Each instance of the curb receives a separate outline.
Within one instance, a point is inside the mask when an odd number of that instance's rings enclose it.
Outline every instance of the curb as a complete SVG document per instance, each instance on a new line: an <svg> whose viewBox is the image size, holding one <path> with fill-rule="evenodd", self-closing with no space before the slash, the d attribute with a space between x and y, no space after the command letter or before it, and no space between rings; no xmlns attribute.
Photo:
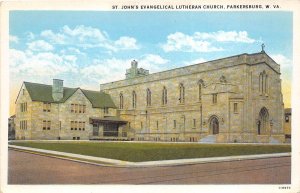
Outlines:
<svg viewBox="0 0 300 193"><path fill-rule="evenodd" d="M214 163L221 162L236 161L256 159L276 158L279 157L287 157L291 156L291 152L285 153L260 154L252 155L231 156L221 157L197 158L187 159L168 160L156 161L134 162L125 161L113 159L98 157L70 153L48 150L34 148L28 147L24 147L13 145L8 145L9 148L12 148L27 151L31 151L27 153L32 153L36 152L44 154L44 156L48 156L53 157L84 163L102 166L121 167L150 167L173 166L186 165L195 164ZM104 164L94 163L96 162L101 162ZM58 157L62 155L64 157Z"/></svg>

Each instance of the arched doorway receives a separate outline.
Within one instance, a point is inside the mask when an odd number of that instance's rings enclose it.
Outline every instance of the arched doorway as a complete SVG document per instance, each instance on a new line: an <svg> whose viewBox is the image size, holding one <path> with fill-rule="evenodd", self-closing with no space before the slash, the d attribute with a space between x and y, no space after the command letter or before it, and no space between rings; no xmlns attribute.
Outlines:
<svg viewBox="0 0 300 193"><path fill-rule="evenodd" d="M268 130L269 126L269 115L268 110L264 107L260 110L258 124L257 124L258 126L258 131L257 129L258 135L262 134L266 134Z"/></svg>
<svg viewBox="0 0 300 193"><path fill-rule="evenodd" d="M217 118L218 117L212 117L210 121L210 130L213 135L220 133L219 132L219 122Z"/></svg>

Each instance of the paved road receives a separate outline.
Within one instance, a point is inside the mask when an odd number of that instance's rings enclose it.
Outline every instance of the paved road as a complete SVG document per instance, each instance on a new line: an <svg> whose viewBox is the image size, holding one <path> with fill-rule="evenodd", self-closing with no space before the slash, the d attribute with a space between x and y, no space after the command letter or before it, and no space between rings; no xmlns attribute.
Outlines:
<svg viewBox="0 0 300 193"><path fill-rule="evenodd" d="M11 184L287 184L291 183L291 157L261 159L255 160L234 161L230 162L199 164L179 166L139 168L122 168L99 166L81 163L65 160L11 150L9 150L9 160L8 183Z"/></svg>

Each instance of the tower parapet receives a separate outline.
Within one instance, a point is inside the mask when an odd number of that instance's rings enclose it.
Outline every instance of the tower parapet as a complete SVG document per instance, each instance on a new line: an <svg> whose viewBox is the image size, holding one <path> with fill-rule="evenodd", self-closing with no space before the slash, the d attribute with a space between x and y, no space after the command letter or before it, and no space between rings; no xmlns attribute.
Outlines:
<svg viewBox="0 0 300 193"><path fill-rule="evenodd" d="M149 75L149 70L144 69L142 68L138 68L138 62L135 60L134 59L131 63L131 68L127 69L126 72L126 79L127 79L143 76Z"/></svg>

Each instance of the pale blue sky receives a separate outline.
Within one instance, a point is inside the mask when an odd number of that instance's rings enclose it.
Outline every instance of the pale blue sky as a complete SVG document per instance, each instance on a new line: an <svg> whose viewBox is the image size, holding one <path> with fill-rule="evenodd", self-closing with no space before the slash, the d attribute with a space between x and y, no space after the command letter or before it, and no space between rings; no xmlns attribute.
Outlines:
<svg viewBox="0 0 300 193"><path fill-rule="evenodd" d="M290 83L292 64L292 53L293 27L292 12L176 12L150 11L140 12L136 11L128 12L102 11L11 11L9 23L10 43L10 70L11 86L19 88L22 81L30 81L51 84L53 78L65 79L64 84L70 87L80 87L97 90L99 89L99 83L103 83L123 79L126 68L130 67L130 62L133 58L139 61L139 66L150 70L150 73L196 63L244 53L253 53L261 51L261 44L264 43L266 52L276 61L282 65L282 77L286 83Z"/></svg>

